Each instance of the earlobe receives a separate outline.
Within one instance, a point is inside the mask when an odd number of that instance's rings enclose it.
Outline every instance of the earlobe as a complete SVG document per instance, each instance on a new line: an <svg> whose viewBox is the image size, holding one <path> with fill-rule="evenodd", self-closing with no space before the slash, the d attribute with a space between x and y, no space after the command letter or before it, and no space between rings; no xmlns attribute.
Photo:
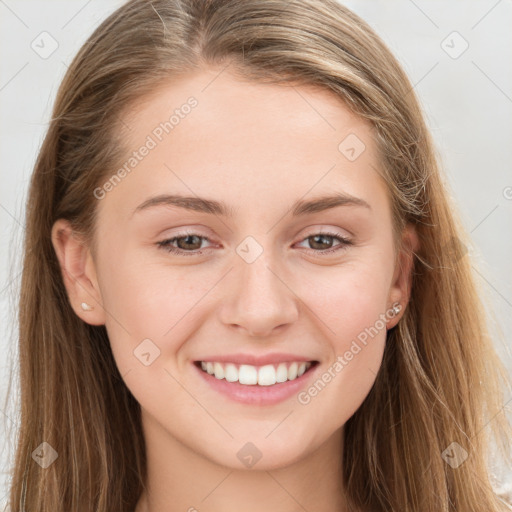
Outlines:
<svg viewBox="0 0 512 512"><path fill-rule="evenodd" d="M412 274L414 263L414 255L418 250L420 246L419 238L414 224L407 224L402 234L402 248L398 256L392 283L388 300L390 309L396 304L400 304L400 311L389 320L387 327L389 329L395 326L399 321L405 310L411 294L412 280Z"/></svg>
<svg viewBox="0 0 512 512"><path fill-rule="evenodd" d="M60 267L63 280L71 306L77 315L88 324L95 325L105 325L105 316L93 260L89 249L74 232L69 221L60 218L53 225L51 236L52 242Z"/></svg>

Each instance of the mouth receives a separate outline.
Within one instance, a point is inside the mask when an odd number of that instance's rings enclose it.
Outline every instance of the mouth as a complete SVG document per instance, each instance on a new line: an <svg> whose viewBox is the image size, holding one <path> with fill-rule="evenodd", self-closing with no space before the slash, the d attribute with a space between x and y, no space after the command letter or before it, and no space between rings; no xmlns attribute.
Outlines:
<svg viewBox="0 0 512 512"><path fill-rule="evenodd" d="M195 361L193 364L204 373L209 375L217 380L246 386L261 387L278 386L287 382L294 381L298 379L318 365L319 361L296 361L282 362L278 364L268 364L260 366L245 364L226 363L215 361Z"/></svg>

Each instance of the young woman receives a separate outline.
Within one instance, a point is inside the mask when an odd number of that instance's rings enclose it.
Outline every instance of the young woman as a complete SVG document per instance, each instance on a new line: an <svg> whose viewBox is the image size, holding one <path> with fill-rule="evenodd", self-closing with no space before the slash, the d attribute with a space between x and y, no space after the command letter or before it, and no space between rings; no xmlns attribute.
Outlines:
<svg viewBox="0 0 512 512"><path fill-rule="evenodd" d="M469 243L443 184L432 143L411 83L385 45L365 22L334 0L154 0L131 0L109 17L90 37L72 63L59 90L50 126L36 163L27 204L26 238L20 308L21 424L10 497L11 511L134 511L138 512L221 511L495 512L512 509L495 494L488 469L488 450L497 446L506 456L511 430L502 411L505 374L494 351L464 245Z"/></svg>

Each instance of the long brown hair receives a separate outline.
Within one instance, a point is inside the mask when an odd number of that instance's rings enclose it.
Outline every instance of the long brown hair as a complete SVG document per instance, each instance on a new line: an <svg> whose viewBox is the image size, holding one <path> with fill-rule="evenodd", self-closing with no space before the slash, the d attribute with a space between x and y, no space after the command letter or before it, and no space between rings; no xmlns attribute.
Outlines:
<svg viewBox="0 0 512 512"><path fill-rule="evenodd" d="M66 217L88 242L93 244L97 200L92 191L112 175L124 155L121 114L145 95L185 73L207 67L229 68L248 80L315 85L333 91L352 111L373 123L384 175L390 192L395 233L409 221L416 225L421 247L414 256L413 284L409 306L399 324L389 331L382 365L370 394L346 424L343 459L344 485L354 510L397 512L493 512L512 509L492 491L486 457L491 446L497 445L509 459L510 426L502 412L506 373L495 353L488 331L483 303L472 274L470 256L463 249L471 244L451 203L414 89L395 58L367 23L334 0L131 0L111 15L92 34L72 62L59 89L48 131L39 153L31 180L26 212L26 232L19 312L20 424L10 490L10 505L12 512L133 511L145 483L146 461L139 406L118 372L104 327L85 324L71 309L50 235L55 220ZM32 454L45 441L59 456L47 469L36 463ZM445 462L444 452L461 448L469 454L457 468Z"/></svg>

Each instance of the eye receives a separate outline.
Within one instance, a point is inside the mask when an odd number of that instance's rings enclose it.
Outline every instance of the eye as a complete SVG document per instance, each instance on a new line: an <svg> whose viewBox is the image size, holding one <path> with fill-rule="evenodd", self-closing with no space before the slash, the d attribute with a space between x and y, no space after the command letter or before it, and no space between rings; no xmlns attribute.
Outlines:
<svg viewBox="0 0 512 512"><path fill-rule="evenodd" d="M172 254L192 256L204 254L200 248L202 240L211 241L208 237L201 236L195 233L185 233L163 241L157 242L157 245L164 250ZM308 251L321 255L344 250L348 245L352 245L352 241L338 233L325 232L321 232L308 236L300 242L308 241L313 248ZM333 247L329 239L334 239L340 242ZM329 246L326 249L325 245Z"/></svg>
<svg viewBox="0 0 512 512"><path fill-rule="evenodd" d="M321 233L316 233L305 238L303 241L307 241L316 249L309 249L309 251L322 255L340 251L345 250L347 245L352 245L352 241L338 233L324 232L319 232ZM326 241L330 239L337 239L340 243L332 248L332 242ZM325 245L331 246L326 248L325 249Z"/></svg>
<svg viewBox="0 0 512 512"><path fill-rule="evenodd" d="M201 245L202 240L209 240L208 238L192 233L186 233L169 239L158 242L157 245L168 252L180 255L195 255L202 254L202 251L197 252L197 245ZM173 244L178 241L177 248Z"/></svg>

